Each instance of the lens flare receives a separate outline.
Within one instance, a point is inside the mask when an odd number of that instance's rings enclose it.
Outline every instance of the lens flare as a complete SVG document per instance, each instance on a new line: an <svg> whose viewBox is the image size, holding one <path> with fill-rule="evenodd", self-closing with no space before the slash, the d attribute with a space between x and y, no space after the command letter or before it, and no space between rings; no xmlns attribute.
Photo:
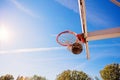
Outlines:
<svg viewBox="0 0 120 80"><path fill-rule="evenodd" d="M4 26L0 26L0 41L7 41L9 39L9 35L10 35L8 31Z"/></svg>

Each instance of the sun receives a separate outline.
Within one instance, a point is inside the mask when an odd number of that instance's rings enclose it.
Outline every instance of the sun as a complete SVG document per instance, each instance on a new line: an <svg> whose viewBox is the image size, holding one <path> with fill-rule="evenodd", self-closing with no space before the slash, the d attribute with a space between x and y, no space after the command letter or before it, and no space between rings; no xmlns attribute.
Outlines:
<svg viewBox="0 0 120 80"><path fill-rule="evenodd" d="M10 35L8 31L4 26L0 26L0 41L8 41Z"/></svg>

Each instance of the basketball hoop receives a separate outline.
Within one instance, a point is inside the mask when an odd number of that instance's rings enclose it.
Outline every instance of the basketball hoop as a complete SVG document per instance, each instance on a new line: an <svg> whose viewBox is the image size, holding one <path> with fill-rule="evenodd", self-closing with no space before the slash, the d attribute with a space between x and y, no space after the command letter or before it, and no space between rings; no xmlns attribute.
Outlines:
<svg viewBox="0 0 120 80"><path fill-rule="evenodd" d="M83 45L81 44L85 43L84 36L82 34L78 34L74 32L70 31L66 31L59 33L56 39L56 40L59 44L63 46L67 46L68 50L69 50L74 54L80 54L83 50Z"/></svg>
<svg viewBox="0 0 120 80"><path fill-rule="evenodd" d="M56 39L56 40L60 45L65 46L71 45L77 41L78 39L77 38L77 34L75 32L69 31L65 31L60 33L59 33Z"/></svg>

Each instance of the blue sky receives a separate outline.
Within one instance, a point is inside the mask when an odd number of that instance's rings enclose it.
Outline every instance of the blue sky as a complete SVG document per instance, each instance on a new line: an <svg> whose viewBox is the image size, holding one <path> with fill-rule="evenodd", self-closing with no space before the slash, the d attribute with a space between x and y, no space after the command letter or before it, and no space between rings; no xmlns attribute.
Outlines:
<svg viewBox="0 0 120 80"><path fill-rule="evenodd" d="M8 30L9 34L9 39L5 41L1 41L0 44L0 64L1 62L0 71L0 75L8 74L9 73L14 75L15 76L22 75L27 76L31 76L35 74L39 75L44 76L50 80L54 80L58 74L65 70L69 69L74 70L81 70L93 77L96 76L100 77L99 72L105 65L113 63L120 63L120 53L119 55L120 47L120 38L117 38L101 40L93 41L89 42L89 46L91 59L89 61L86 59L86 55L85 50L79 55L75 55L70 52L64 47L63 47L56 43L56 35L61 32L66 30L70 30L75 32L77 33L81 33L81 25L79 16L78 5L77 0L33 0L0 0L0 25L4 25L4 27ZM86 4L87 24L88 32L99 30L107 29L109 28L120 27L120 7L114 4L109 0L86 0Z"/></svg>

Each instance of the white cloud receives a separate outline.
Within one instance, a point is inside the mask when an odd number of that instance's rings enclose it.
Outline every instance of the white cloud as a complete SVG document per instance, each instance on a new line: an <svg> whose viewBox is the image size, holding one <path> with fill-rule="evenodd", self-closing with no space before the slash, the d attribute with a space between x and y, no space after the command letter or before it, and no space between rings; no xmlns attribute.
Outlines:
<svg viewBox="0 0 120 80"><path fill-rule="evenodd" d="M37 15L29 9L24 6L21 4L16 0L10 0L18 9L27 14L33 17L38 18L40 16Z"/></svg>
<svg viewBox="0 0 120 80"><path fill-rule="evenodd" d="M77 13L79 12L78 9L79 11L78 6L77 0L54 0L56 1L62 5L72 10Z"/></svg>
<svg viewBox="0 0 120 80"><path fill-rule="evenodd" d="M0 51L0 54L4 54L17 53L15 54L20 53L33 52L40 51L45 51L58 50L64 49L64 47L50 47L48 48L30 48L22 49L18 49L6 51Z"/></svg>
<svg viewBox="0 0 120 80"><path fill-rule="evenodd" d="M12 50L0 51L0 54L4 54L13 53L21 53L30 52L43 51L47 51L58 50L65 49L65 47L49 47L47 48L32 48L18 49ZM111 47L120 46L120 44L103 44L101 45L88 45L92 48L93 47Z"/></svg>
<svg viewBox="0 0 120 80"><path fill-rule="evenodd" d="M96 45L89 45L89 47L111 47L120 46L120 44L118 43L114 43L116 44L108 44Z"/></svg>

